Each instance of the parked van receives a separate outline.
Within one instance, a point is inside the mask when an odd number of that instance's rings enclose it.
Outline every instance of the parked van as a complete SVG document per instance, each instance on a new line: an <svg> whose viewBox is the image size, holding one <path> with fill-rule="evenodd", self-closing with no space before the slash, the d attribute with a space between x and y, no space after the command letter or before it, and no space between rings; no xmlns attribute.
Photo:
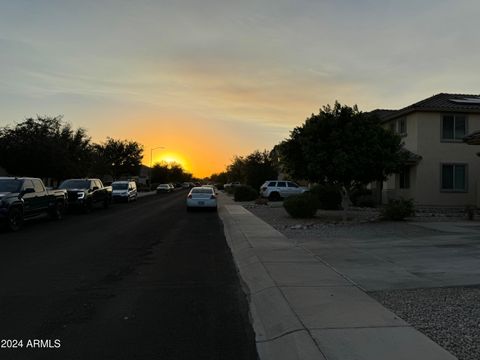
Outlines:
<svg viewBox="0 0 480 360"><path fill-rule="evenodd" d="M116 181L112 183L112 197L114 201L123 202L129 202L137 199L137 187L135 181Z"/></svg>

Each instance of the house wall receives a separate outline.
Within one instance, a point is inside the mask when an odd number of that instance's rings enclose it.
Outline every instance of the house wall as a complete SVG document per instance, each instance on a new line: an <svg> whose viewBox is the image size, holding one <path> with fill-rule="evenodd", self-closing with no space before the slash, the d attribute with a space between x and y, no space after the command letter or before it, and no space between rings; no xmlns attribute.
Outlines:
<svg viewBox="0 0 480 360"><path fill-rule="evenodd" d="M441 135L442 113L428 113L418 112L413 114L417 121L418 137L416 153L422 156L423 158L416 168L417 172L415 198L417 204L427 206L431 205L444 206L463 206L477 203L477 188L479 184L480 176L480 159L476 154L480 149L479 147L455 142L441 142ZM441 191L441 163L464 163L468 165L467 192L457 193ZM469 114L467 117L467 133L480 129L480 114Z"/></svg>
<svg viewBox="0 0 480 360"><path fill-rule="evenodd" d="M463 207L468 204L475 204L480 207L480 158L475 154L480 152L480 147L454 142L441 142L441 135L442 113L416 112L407 116L407 136L403 137L405 148L421 156L422 160L410 169L410 189L399 189L398 175L391 175L384 184L383 202L387 202L389 198L396 198L401 197L414 199L416 204L420 206L436 206ZM467 192L441 192L441 163L466 163L468 168ZM480 129L480 114L469 114L467 122L467 134ZM389 128L388 122L384 127Z"/></svg>
<svg viewBox="0 0 480 360"><path fill-rule="evenodd" d="M399 178L397 174L390 176L383 184L383 191L382 202L387 203L389 198L397 198L402 197L406 199L415 198L416 192L416 180L417 174L416 167L412 166L410 170L410 189L399 189ZM414 113L410 115L405 117L406 119L406 126L407 132L405 136L402 136L402 140L404 144L405 148L417 154L418 146L418 120ZM384 124L384 128L390 129L392 121L396 123L399 119L396 119Z"/></svg>

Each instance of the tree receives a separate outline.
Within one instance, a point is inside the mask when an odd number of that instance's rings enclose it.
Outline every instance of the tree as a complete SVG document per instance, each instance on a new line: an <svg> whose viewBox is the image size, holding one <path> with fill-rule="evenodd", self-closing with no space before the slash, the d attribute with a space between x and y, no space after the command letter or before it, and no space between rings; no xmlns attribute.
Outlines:
<svg viewBox="0 0 480 360"><path fill-rule="evenodd" d="M105 142L94 146L95 152L95 159L92 172L98 176L111 175L113 179L117 179L122 176L133 176L138 175L140 169L143 156L143 146L135 141L125 140L119 140L108 138Z"/></svg>
<svg viewBox="0 0 480 360"><path fill-rule="evenodd" d="M240 156L235 157L231 165L228 166L227 170L230 180L235 181L240 181L256 189L257 189L267 180L272 179L276 179L278 175L278 172L275 159L271 156L269 152L265 150L261 152L257 150L252 153L244 157Z"/></svg>
<svg viewBox="0 0 480 360"><path fill-rule="evenodd" d="M155 164L152 169L152 183L174 183L191 181L193 175L187 172L186 172L180 164L173 162L161 162Z"/></svg>
<svg viewBox="0 0 480 360"><path fill-rule="evenodd" d="M92 149L90 139L83 128L73 129L70 124L63 122L62 116L50 117L40 117L35 118L29 118L13 127L4 127L0 129L0 166L4 167L9 173L19 176L30 176L60 180L65 178L85 176L90 164Z"/></svg>
<svg viewBox="0 0 480 360"><path fill-rule="evenodd" d="M209 178L209 181L214 182L212 183L224 184L228 182L228 173L225 171L221 172L212 174Z"/></svg>
<svg viewBox="0 0 480 360"><path fill-rule="evenodd" d="M323 107L318 115L313 114L303 125L294 129L291 133L290 138L279 144L278 149L280 160L285 170L294 177L309 180L313 182L337 185L342 189L344 199L348 199L350 193L355 187L364 186L372 182L385 180L387 176L397 171L405 159L405 154L402 150L401 137L383 128L378 119L371 114L360 112L356 106L351 107L342 105L337 102L332 108L328 105Z"/></svg>

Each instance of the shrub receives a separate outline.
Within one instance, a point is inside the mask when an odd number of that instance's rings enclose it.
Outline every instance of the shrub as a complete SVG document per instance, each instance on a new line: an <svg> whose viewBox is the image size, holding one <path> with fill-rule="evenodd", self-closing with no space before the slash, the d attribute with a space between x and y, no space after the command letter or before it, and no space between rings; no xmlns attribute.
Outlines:
<svg viewBox="0 0 480 360"><path fill-rule="evenodd" d="M364 188L360 188L353 190L350 194L350 198L352 202L353 205L359 207L375 207L375 199L373 193L372 195L372 190Z"/></svg>
<svg viewBox="0 0 480 360"><path fill-rule="evenodd" d="M374 198L373 195L361 195L357 197L356 198L354 202L353 201L354 206L361 207L368 207L372 208L376 206L376 203Z"/></svg>
<svg viewBox="0 0 480 360"><path fill-rule="evenodd" d="M234 192L234 201L252 201L259 197L259 193L255 189L249 186L243 185L241 186L235 187Z"/></svg>
<svg viewBox="0 0 480 360"><path fill-rule="evenodd" d="M406 199L400 198L398 199L390 199L388 203L382 210L382 216L384 219L398 221L403 220L407 217L415 215L415 209L413 199Z"/></svg>
<svg viewBox="0 0 480 360"><path fill-rule="evenodd" d="M236 188L232 186L228 186L230 187L224 187L224 190L229 194L233 195L235 191Z"/></svg>
<svg viewBox="0 0 480 360"><path fill-rule="evenodd" d="M310 193L316 198L318 202L318 206L320 209L331 210L338 210L341 204L342 198L339 187L335 185L325 184L314 185L310 190Z"/></svg>
<svg viewBox="0 0 480 360"><path fill-rule="evenodd" d="M474 205L466 205L465 208L465 213L469 221L470 220L474 220L476 210L476 206Z"/></svg>
<svg viewBox="0 0 480 360"><path fill-rule="evenodd" d="M309 218L314 217L318 208L318 201L317 197L310 193L303 193L303 194L292 196L284 200L283 205L289 215L294 218Z"/></svg>

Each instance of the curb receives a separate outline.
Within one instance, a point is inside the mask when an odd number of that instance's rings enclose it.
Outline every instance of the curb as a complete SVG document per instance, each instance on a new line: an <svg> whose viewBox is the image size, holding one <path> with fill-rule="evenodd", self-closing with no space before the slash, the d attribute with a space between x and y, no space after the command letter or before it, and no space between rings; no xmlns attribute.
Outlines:
<svg viewBox="0 0 480 360"><path fill-rule="evenodd" d="M232 215L240 216L250 214L246 209L224 205L219 208L219 215L224 224L224 232L232 253L241 281L243 289L248 298L250 310L250 317L255 334L257 350L260 360L326 360L310 334L293 310L281 291L258 256L258 252L276 251L269 248L273 245L277 249L287 250L295 248L291 243L281 241L271 244L272 235L278 235L275 231L265 238L260 237L252 243L238 227Z"/></svg>
<svg viewBox="0 0 480 360"><path fill-rule="evenodd" d="M254 332L258 356L262 360L331 360L335 359L378 360L390 359L395 360L456 360L454 356L370 297L356 284L330 266L318 256L289 240L282 234L241 206L222 196L219 215L224 224L224 233L229 246L245 293L249 303L250 317Z"/></svg>

